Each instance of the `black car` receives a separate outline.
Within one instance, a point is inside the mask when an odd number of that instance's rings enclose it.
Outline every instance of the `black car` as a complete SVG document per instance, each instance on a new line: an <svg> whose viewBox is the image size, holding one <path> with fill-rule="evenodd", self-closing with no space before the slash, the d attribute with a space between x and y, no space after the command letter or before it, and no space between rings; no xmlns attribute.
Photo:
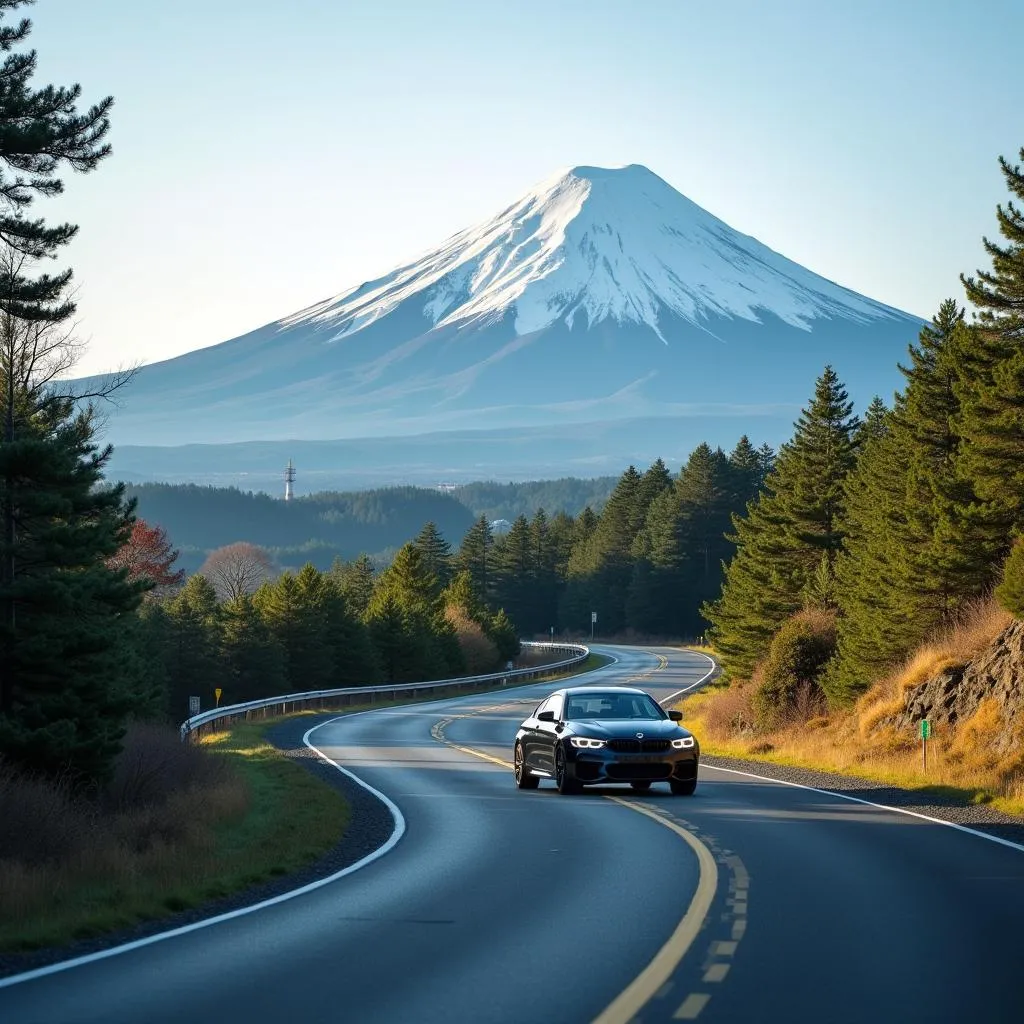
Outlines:
<svg viewBox="0 0 1024 1024"><path fill-rule="evenodd" d="M682 716L678 711L667 712L645 691L634 688L575 687L557 690L545 699L519 728L514 743L514 773L518 789L536 789L541 778L553 778L561 794L579 792L586 783L629 783L635 790L648 791L653 781L667 781L675 795L693 795L697 782L699 746L692 734L678 724Z"/></svg>

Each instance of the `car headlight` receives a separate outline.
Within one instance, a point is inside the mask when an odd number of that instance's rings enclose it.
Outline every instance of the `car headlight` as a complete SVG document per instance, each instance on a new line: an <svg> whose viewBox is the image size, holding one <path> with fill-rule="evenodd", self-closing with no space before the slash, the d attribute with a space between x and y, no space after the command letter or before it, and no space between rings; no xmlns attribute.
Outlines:
<svg viewBox="0 0 1024 1024"><path fill-rule="evenodd" d="M695 740L693 736L688 736L671 740L671 746L676 749L688 749L695 746Z"/></svg>
<svg viewBox="0 0 1024 1024"><path fill-rule="evenodd" d="M581 749L597 749L602 748L607 744L604 740L578 736L574 736L569 739L572 746Z"/></svg>

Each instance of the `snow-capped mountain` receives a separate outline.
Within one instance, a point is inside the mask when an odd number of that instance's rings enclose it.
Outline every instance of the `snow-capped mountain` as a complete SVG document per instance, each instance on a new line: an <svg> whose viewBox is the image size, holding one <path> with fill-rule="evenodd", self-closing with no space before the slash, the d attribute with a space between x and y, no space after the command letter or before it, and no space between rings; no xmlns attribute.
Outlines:
<svg viewBox="0 0 1024 1024"><path fill-rule="evenodd" d="M234 340L142 368L109 423L115 443L160 445L420 435L431 432L530 428L656 417L782 417L787 426L826 363L834 363L855 397L863 401L896 385L896 363L917 333L919 320L826 280L721 222L641 165L619 168L577 167L544 181L491 220L459 233L413 262Z"/></svg>
<svg viewBox="0 0 1024 1024"><path fill-rule="evenodd" d="M335 331L329 340L338 341L391 314L406 301L417 301L434 329L471 323L487 326L511 316L516 336L529 335L559 322L572 329L578 316L590 326L606 320L645 326L667 344L658 323L674 316L693 326L706 326L709 317L736 317L756 322L764 311L795 327L809 330L815 318L838 317L861 323L904 316L897 311L853 293L804 269L748 236L741 235L685 197L643 166L632 165L617 169L580 166L545 181L492 220L455 235L445 245L413 263L283 320L282 326L323 325Z"/></svg>

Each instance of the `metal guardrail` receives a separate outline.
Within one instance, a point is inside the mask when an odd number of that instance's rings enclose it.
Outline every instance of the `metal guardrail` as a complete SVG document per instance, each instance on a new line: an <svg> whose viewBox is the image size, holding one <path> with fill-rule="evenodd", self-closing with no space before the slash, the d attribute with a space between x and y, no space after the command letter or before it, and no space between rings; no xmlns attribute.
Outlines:
<svg viewBox="0 0 1024 1024"><path fill-rule="evenodd" d="M520 646L536 651L568 655L560 661L490 674L411 683L401 683L378 686L362 686L288 694L216 708L191 717L180 725L181 740L194 739L228 725L237 719L258 719L305 710L332 710L359 704L373 704L379 699L396 699L404 695L430 694L437 690L470 689L485 683L499 683L503 686L514 680L527 680L568 670L586 660L591 650L584 644L567 644L523 642Z"/></svg>

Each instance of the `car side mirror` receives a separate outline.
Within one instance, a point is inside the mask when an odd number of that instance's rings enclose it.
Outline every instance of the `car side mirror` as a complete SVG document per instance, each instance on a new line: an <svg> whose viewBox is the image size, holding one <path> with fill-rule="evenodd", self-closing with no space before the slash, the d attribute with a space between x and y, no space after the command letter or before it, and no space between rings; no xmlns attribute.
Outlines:
<svg viewBox="0 0 1024 1024"><path fill-rule="evenodd" d="M543 722L554 722L555 718L554 711L541 711L537 716L537 720Z"/></svg>
<svg viewBox="0 0 1024 1024"><path fill-rule="evenodd" d="M671 710L667 713L670 719L677 722L682 721L683 717L682 711L675 710Z"/></svg>

